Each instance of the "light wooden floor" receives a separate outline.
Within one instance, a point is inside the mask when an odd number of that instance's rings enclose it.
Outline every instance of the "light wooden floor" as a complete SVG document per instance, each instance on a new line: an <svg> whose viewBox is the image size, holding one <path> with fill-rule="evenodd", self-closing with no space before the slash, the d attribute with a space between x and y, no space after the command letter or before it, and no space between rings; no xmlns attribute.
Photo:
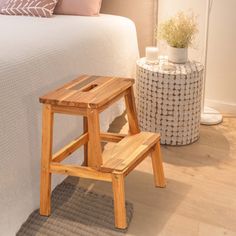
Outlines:
<svg viewBox="0 0 236 236"><path fill-rule="evenodd" d="M189 146L179 147L162 146L163 157L164 161L165 173L167 180L167 189L162 189L154 188L151 165L151 159L147 158L137 169L126 178L126 199L134 204L134 215L127 235L144 236L221 236L229 235L230 236L236 235L236 118L225 118L223 124L216 126L201 126L201 138L195 143ZM80 180L78 185L87 187L99 192L112 195L111 186L109 183L86 180ZM127 130L124 115L114 121L110 128L114 131ZM75 181L70 178L70 181Z"/></svg>

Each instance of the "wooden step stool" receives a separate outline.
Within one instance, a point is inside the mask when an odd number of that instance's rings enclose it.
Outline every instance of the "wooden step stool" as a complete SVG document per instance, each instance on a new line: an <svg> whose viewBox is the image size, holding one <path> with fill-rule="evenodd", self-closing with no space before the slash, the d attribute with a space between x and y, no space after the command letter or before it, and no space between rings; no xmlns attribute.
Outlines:
<svg viewBox="0 0 236 236"><path fill-rule="evenodd" d="M40 102L43 103L42 148L40 210L40 215L49 216L51 211L51 174L54 173L112 182L114 198L115 226L122 229L127 227L125 203L124 178L147 156L151 153L155 184L158 187L165 187L165 183L160 148L160 138L159 134L144 132L140 132L137 119L133 89L134 79L108 77L88 76L82 76L60 88L40 98ZM80 137L76 139L56 153L52 155L53 133L53 123L54 113L58 113L74 115L82 115L84 118L84 132ZM112 133L100 133L99 114L122 97L125 98L129 127L129 135L116 134ZM84 144L84 160L84 166L59 164L63 160L75 151ZM105 150L102 154L101 141L114 142L116 143L112 149Z"/></svg>

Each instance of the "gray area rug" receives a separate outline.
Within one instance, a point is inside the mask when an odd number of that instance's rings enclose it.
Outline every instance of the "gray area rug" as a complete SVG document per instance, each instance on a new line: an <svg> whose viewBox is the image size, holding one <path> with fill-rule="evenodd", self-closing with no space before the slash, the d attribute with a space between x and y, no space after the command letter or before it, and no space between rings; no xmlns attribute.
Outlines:
<svg viewBox="0 0 236 236"><path fill-rule="evenodd" d="M64 182L55 188L52 195L52 213L50 217L44 217L39 215L39 211L37 210L33 212L22 226L16 235L19 236L56 236L60 235L69 236L118 236L125 234L126 230L118 230L114 228L114 220L113 199L110 197L105 195L101 195L69 183ZM127 223L129 224L132 218L133 212L133 208L132 204L127 202L126 204L127 214Z"/></svg>

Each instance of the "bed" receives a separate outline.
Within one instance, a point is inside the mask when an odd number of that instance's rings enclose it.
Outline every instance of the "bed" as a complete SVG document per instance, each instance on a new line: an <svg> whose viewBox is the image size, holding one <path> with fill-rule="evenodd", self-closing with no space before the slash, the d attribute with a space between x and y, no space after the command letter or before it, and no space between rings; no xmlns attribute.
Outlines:
<svg viewBox="0 0 236 236"><path fill-rule="evenodd" d="M7 16L0 15L0 108L0 188L0 235L14 235L21 225L32 211L39 207L39 180L41 137L41 106L38 101L38 97L48 91L82 74L88 74L133 77L135 70L135 62L139 55L135 27L132 21L126 18L104 14L99 17L57 16L46 19L29 17ZM54 149L56 150L62 146L82 132L82 118L70 116L56 116L55 124ZM106 130L113 119L124 111L123 105L117 103L113 108L101 115L102 129ZM82 162L82 151L73 154L70 160L72 162ZM53 186L57 185L62 179L55 177L53 181Z"/></svg>

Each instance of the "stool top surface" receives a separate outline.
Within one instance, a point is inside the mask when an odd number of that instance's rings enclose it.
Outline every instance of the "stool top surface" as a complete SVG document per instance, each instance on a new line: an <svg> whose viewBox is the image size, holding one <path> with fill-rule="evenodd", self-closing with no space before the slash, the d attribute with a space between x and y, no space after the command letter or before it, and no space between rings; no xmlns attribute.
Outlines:
<svg viewBox="0 0 236 236"><path fill-rule="evenodd" d="M49 93L43 96L39 99L41 103L62 106L66 106L82 108L98 108L104 105L108 102L117 97L134 84L134 79L113 77L97 76L82 75L76 79Z"/></svg>

